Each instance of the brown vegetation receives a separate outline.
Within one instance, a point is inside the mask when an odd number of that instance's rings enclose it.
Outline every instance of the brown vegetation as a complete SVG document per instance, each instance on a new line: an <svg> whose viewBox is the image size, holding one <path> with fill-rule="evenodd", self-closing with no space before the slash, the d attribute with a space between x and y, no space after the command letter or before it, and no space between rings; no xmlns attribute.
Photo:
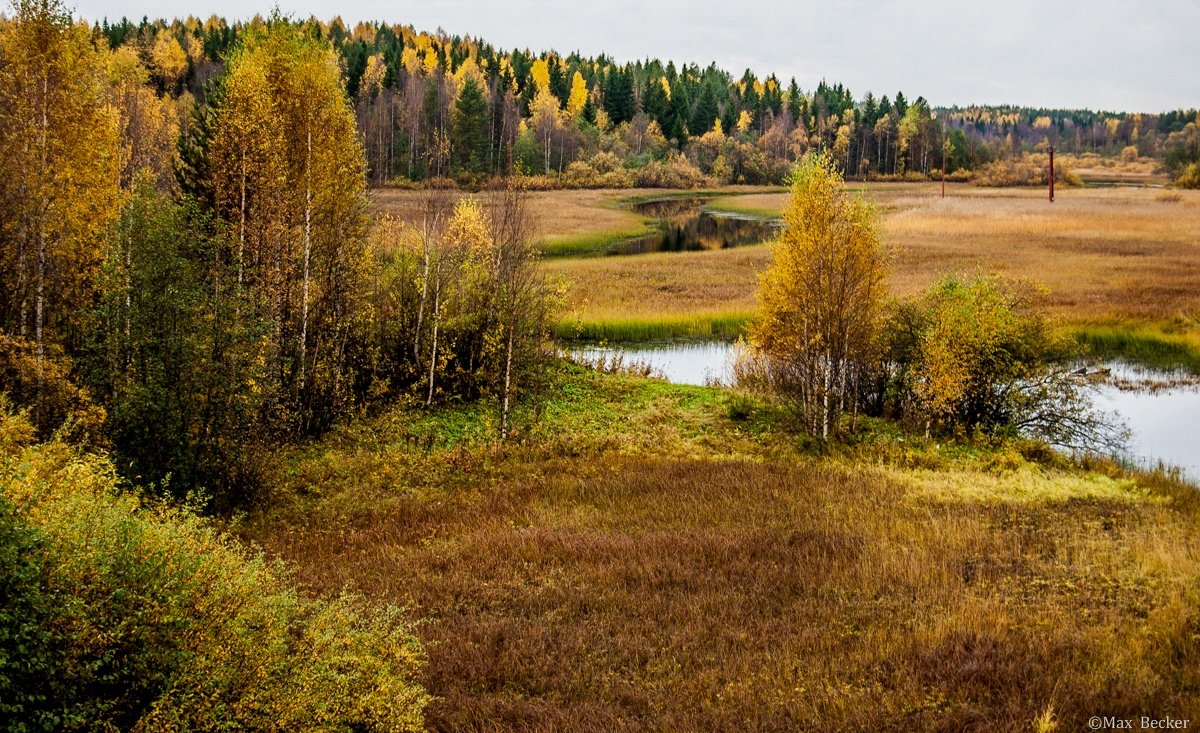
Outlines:
<svg viewBox="0 0 1200 733"><path fill-rule="evenodd" d="M1125 717L1159 710L1181 718L1199 715L1196 592L1200 561L1191 544L1196 511L1146 482L1033 465L1013 450L966 462L928 447L885 441L858 454L859 466L803 458L757 423L730 420L719 392L616 377L590 377L563 385L555 399L576 398L514 454L460 443L426 453L398 442L413 422L392 415L293 460L286 483L319 491L249 532L271 552L299 565L299 577L317 593L334 596L347 586L377 599L407 604L429 653L430 724L436 730L1023 730L1048 709L1069 730L1099 711Z"/></svg>
<svg viewBox="0 0 1200 733"><path fill-rule="evenodd" d="M994 190L952 185L946 199L938 198L938 184L918 185L866 185L865 192L884 212L884 238L897 252L890 284L893 292L902 296L923 290L940 274L996 270L1011 278L1035 280L1045 286L1050 314L1075 322L1102 320L1168 320L1200 308L1200 195L1181 190L1179 202L1160 202L1151 189L1079 189L1060 191L1054 204L1046 202L1042 190ZM766 268L770 251L764 246L710 252L547 262L548 271L577 283L569 296L571 306L585 318L617 317L660 312L752 310L758 272ZM787 197L785 193L755 193L716 200L715 207L758 212L780 211Z"/></svg>

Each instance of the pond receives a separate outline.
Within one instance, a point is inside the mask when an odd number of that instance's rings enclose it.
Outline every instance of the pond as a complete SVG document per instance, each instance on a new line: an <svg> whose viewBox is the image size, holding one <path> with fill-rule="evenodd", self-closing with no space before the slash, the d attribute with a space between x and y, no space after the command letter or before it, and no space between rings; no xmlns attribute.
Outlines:
<svg viewBox="0 0 1200 733"><path fill-rule="evenodd" d="M669 252L713 250L760 243L774 237L781 225L778 220L769 220L704 209L705 198L672 198L641 202L634 205L633 209L643 216L660 220L660 229L652 234L624 241L610 250L611 254L628 255L655 252Z"/></svg>
<svg viewBox="0 0 1200 733"><path fill-rule="evenodd" d="M1118 363L1105 365L1111 378L1094 391L1094 405L1102 411L1117 413L1131 430L1127 461L1150 468L1163 464L1177 468L1191 481L1200 481L1200 383L1184 374L1149 370ZM589 359L619 355L628 363L644 364L652 368L654 373L674 383L699 385L732 382L733 344L725 342L686 343L634 345L615 347L583 347L575 351Z"/></svg>

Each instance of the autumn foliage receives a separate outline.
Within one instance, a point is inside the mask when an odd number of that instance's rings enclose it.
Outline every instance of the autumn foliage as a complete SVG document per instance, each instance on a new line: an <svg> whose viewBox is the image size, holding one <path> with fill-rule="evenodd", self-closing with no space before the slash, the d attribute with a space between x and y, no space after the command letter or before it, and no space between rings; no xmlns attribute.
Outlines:
<svg viewBox="0 0 1200 733"><path fill-rule="evenodd" d="M773 250L773 262L760 281L758 318L751 327L749 360L759 360L767 383L793 403L807 432L826 440L836 428L839 415L858 406L870 377L878 347L878 334L886 291L887 253L880 239L874 212L867 202L848 194L831 158L816 154L805 159L794 171L790 202L784 212L785 228Z"/></svg>

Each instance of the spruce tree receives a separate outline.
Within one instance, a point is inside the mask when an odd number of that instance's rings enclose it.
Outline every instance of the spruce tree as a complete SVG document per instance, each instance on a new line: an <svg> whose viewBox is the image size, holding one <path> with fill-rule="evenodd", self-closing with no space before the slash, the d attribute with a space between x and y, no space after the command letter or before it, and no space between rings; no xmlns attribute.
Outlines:
<svg viewBox="0 0 1200 733"><path fill-rule="evenodd" d="M479 85L473 76L468 75L464 81L455 103L452 132L452 152L456 167L469 173L479 173L486 171L488 138L487 121L487 101Z"/></svg>
<svg viewBox="0 0 1200 733"><path fill-rule="evenodd" d="M606 80L604 99L604 108L613 124L617 125L631 120L635 114L631 72L613 66L607 75Z"/></svg>
<svg viewBox="0 0 1200 733"><path fill-rule="evenodd" d="M707 83L701 83L700 94L690 119L689 130L694 135L700 136L712 129L715 121L719 114L717 103L711 85Z"/></svg>

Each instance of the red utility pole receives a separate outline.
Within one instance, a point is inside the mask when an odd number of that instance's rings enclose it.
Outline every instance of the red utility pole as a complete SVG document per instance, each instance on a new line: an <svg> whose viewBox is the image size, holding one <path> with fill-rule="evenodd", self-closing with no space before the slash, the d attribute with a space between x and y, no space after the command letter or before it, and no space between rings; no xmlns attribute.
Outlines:
<svg viewBox="0 0 1200 733"><path fill-rule="evenodd" d="M1055 176L1054 161L1054 147L1050 145L1049 150L1049 200L1052 204L1054 201L1054 180Z"/></svg>

